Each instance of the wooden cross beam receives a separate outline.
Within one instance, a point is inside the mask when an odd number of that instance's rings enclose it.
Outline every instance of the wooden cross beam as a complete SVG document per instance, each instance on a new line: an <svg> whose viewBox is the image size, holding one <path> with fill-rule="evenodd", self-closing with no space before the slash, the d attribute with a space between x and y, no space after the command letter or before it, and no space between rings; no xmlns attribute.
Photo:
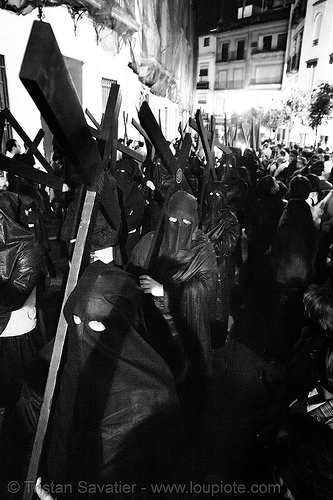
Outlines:
<svg viewBox="0 0 333 500"><path fill-rule="evenodd" d="M111 86L105 111L100 128L100 134L98 142L98 147L102 158L105 162L110 158L112 168L114 167L116 160L116 151L113 147L114 141L118 139L118 120L121 104L120 86L112 82Z"/></svg>
<svg viewBox="0 0 333 500"><path fill-rule="evenodd" d="M155 149L148 136L143 128L136 120L132 119L132 124L143 137L144 137L147 151L147 154L146 159L151 163L152 163L155 155Z"/></svg>
<svg viewBox="0 0 333 500"><path fill-rule="evenodd" d="M114 100L114 108L106 112L100 129L101 145L93 138L79 101L50 25L36 20L33 25L20 71L20 78L36 104L64 154L76 169L85 187L85 199L63 301L63 306L77 282L88 235L91 229L97 209L99 195L109 221L112 225L112 201L108 195L109 179L106 174L106 156L112 142L108 134L108 130L115 130L120 97L119 86L111 96ZM23 496L23 500L30 500L33 494L31 485L35 484L39 468L40 459L48 424L67 328L62 305L43 402L38 424Z"/></svg>
<svg viewBox="0 0 333 500"><path fill-rule="evenodd" d="M103 155L106 161L110 152L111 141L113 146L111 151L115 151L118 150L126 154L137 161L141 163L145 160L144 156L132 149L118 141L117 134L111 126L112 122L109 118L108 122L111 122L109 127L104 126L105 132L103 132L103 127L105 120L105 116L112 116L107 107L102 124L103 125L99 125L97 121L90 112L86 109L86 113L89 117L96 127L95 129L91 127L90 128L93 136L98 140L98 145L102 140L102 144L106 142L101 137L103 133L109 131L108 143L108 147L103 149L99 146L101 154ZM119 112L120 104L115 105L116 100L113 94L112 90L115 85L116 84L112 84L109 96L108 103L111 102L110 109L114 109L114 114L118 116ZM111 159L112 167L112 172L114 169L115 160L113 163Z"/></svg>
<svg viewBox="0 0 333 500"><path fill-rule="evenodd" d="M44 131L40 130L37 134L34 140L32 141L18 122L12 114L8 108L4 108L1 112L16 131L21 138L36 158L41 164L49 174L53 174L53 170L47 161L37 148L37 147L44 135Z"/></svg>
<svg viewBox="0 0 333 500"><path fill-rule="evenodd" d="M62 179L54 175L53 170L49 164L37 148L41 140L45 134L41 128L32 142L28 136L11 113L8 108L6 108L0 112L0 123L5 124L5 120L7 119L25 142L31 152L47 170L48 174L25 163L25 162L10 158L4 155L0 155L0 169L49 187L63 192L68 191L68 186Z"/></svg>
<svg viewBox="0 0 333 500"><path fill-rule="evenodd" d="M63 180L59 177L44 172L16 159L7 157L4 155L0 155L0 169L30 180L35 182L52 188L56 190L63 191L67 191L68 187Z"/></svg>
<svg viewBox="0 0 333 500"><path fill-rule="evenodd" d="M0 115L0 148L1 148L3 137L5 126L5 117L1 112Z"/></svg>
<svg viewBox="0 0 333 500"><path fill-rule="evenodd" d="M126 146L127 145L128 139L128 133L127 129L128 119L128 112L127 114L124 110L123 113L124 129L124 138L126 142Z"/></svg>
<svg viewBox="0 0 333 500"><path fill-rule="evenodd" d="M206 187L209 181L210 175L214 181L217 179L215 168L215 156L214 147L216 146L225 153L230 154L231 150L226 146L223 145L217 140L215 126L215 122L214 117L211 121L211 128L210 139L204 126L202 118L201 111L198 109L195 116L195 129L198 133L204 149L206 160L206 166L200 196L200 209L202 213L202 210ZM190 125L193 125L193 121L190 121Z"/></svg>
<svg viewBox="0 0 333 500"><path fill-rule="evenodd" d="M41 21L34 21L20 72L20 79L38 107L63 152L78 172L85 186L93 191L97 190L99 178L103 170L103 166L96 142L92 136L86 121L76 92L50 25Z"/></svg>
<svg viewBox="0 0 333 500"><path fill-rule="evenodd" d="M139 153L135 150L124 145L118 141L117 140L116 148L121 152L126 154L137 161L141 163L145 160L145 157Z"/></svg>
<svg viewBox="0 0 333 500"><path fill-rule="evenodd" d="M144 100L139 111L139 118L142 126L154 146L164 165L169 172L174 175L176 183L190 192L192 192L183 174L183 169L184 165L180 166L179 162L172 153L159 125L150 109L149 104Z"/></svg>

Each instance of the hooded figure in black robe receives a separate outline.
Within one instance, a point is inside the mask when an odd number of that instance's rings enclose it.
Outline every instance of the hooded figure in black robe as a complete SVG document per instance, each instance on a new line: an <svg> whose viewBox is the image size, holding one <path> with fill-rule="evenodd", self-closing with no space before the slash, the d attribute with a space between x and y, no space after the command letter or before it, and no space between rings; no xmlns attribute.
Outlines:
<svg viewBox="0 0 333 500"><path fill-rule="evenodd" d="M204 403L204 387L207 376L211 375L211 362L210 319L214 316L215 306L215 283L217 271L216 258L213 246L205 234L198 227L197 199L186 191L178 190L170 198L165 212L163 237L158 249L158 253L148 271L147 259L154 239L154 232L149 233L143 237L133 251L129 268L140 275L140 284L146 294L145 317L150 340L158 352L166 359L174 374L185 418L190 426L195 420L194 415Z"/></svg>
<svg viewBox="0 0 333 500"><path fill-rule="evenodd" d="M68 335L67 359L62 377L58 401L56 407L48 457L47 479L52 482L72 485L70 498L87 498L87 485L100 485L97 498L110 498L111 487L107 490L106 486L120 481L141 486L171 478L173 469L176 465L176 449L182 426L179 414L178 400L172 376L168 367L164 361L147 342L140 330L139 311L143 293L134 276L114 266L97 260L87 268L67 302L64 311L69 326ZM131 492L136 499L142 493L139 487ZM118 499L129 494L120 490Z"/></svg>
<svg viewBox="0 0 333 500"><path fill-rule="evenodd" d="M212 339L213 347L222 347L226 338L228 330L229 309L230 301L230 294L234 281L235 269L234 252L240 233L240 226L236 215L232 212L228 203L228 193L229 189L227 178L224 182L218 181L213 181L208 185L205 198L204 212L201 225L202 229L213 244L217 260L218 271L216 292L217 296L217 302L216 315L214 319L212 331Z"/></svg>

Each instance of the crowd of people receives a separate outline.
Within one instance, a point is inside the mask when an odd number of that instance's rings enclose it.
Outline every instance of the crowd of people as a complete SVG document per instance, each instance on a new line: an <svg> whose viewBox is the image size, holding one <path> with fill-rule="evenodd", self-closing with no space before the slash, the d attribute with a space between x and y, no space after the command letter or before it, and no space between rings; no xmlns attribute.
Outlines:
<svg viewBox="0 0 333 500"><path fill-rule="evenodd" d="M206 161L194 143L184 173L190 189L178 188L171 173L156 154L140 163L124 152L108 172L112 194L112 220L99 206L84 271L63 308L68 327L67 338L40 471L45 485L55 484L60 487L51 493L38 482L37 492L41 499L52 493L59 498L90 498L86 485L96 485L94 496L109 498L111 484L136 485L129 498L153 498L149 485L187 481L191 476L189 471L199 461L209 385L214 377L213 356L224 347L229 337L242 338L263 359L276 368L280 375L278 384L271 388L264 369L258 377L271 393L270 403L248 419L247 432L262 436L276 482L287 498L328 500L333 497L333 161L328 150L264 142L258 153L250 148L216 156L214 181L205 176ZM6 487L13 479L23 483L29 461L54 340L48 331L43 300L46 278L57 272L50 258L45 219L54 213L59 222L58 242L69 269L77 229L82 187L77 176L72 175L70 197L48 196L33 182L9 174L0 191L1 242L0 275L0 406L6 408L0 442L1 498L18 498ZM21 154L16 141L8 140L6 149L19 160L31 165L31 158ZM61 172L63 165L60 151L55 152L53 162ZM176 157L182 140L169 144ZM129 491L117 491L116 498L127 498ZM144 143L134 145L142 153Z"/></svg>

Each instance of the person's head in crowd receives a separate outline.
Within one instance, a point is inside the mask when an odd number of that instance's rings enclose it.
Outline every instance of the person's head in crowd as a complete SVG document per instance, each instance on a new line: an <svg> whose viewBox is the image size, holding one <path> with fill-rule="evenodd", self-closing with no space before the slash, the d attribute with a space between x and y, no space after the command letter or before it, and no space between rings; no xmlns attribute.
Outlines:
<svg viewBox="0 0 333 500"><path fill-rule="evenodd" d="M239 207L247 192L247 183L237 176L230 174L225 177L223 181L212 181L208 184L206 192L205 200L209 213L219 214L222 209L235 209Z"/></svg>
<svg viewBox="0 0 333 500"><path fill-rule="evenodd" d="M302 156L304 156L307 160L308 162L311 158L312 156L312 151L308 148L303 148L302 152Z"/></svg>
<svg viewBox="0 0 333 500"><path fill-rule="evenodd" d="M188 192L182 190L178 190L171 196L166 208L166 212L163 243L168 247L169 251L176 253L189 250L191 249L192 241L195 237L199 222L198 206L196 198Z"/></svg>
<svg viewBox="0 0 333 500"><path fill-rule="evenodd" d="M297 160L298 156L298 154L296 150L294 149L289 152L289 163L292 163L296 165Z"/></svg>
<svg viewBox="0 0 333 500"><path fill-rule="evenodd" d="M313 324L318 325L326 336L331 336L333 333L333 290L328 287L322 287L315 284L311 284L306 291L303 296L304 311L307 318L310 319Z"/></svg>
<svg viewBox="0 0 333 500"><path fill-rule="evenodd" d="M320 160L316 160L318 161L313 162L309 169L309 172L314 174L318 176L322 175L322 174L324 170L324 162Z"/></svg>
<svg viewBox="0 0 333 500"><path fill-rule="evenodd" d="M301 414L290 414L277 428L271 448L271 454L273 474L276 481L280 486L285 498L292 500L331 500L333 496L333 432L328 426L307 415Z"/></svg>
<svg viewBox="0 0 333 500"><path fill-rule="evenodd" d="M11 154L14 156L16 154L21 154L21 147L17 141L17 140L10 138L12 139L8 139L6 143L6 150Z"/></svg>
<svg viewBox="0 0 333 500"><path fill-rule="evenodd" d="M225 197L228 186L227 184L221 181L211 181L207 186L206 190L205 199L205 204L207 205L208 213L213 217L221 213L221 210L227 208Z"/></svg>
<svg viewBox="0 0 333 500"><path fill-rule="evenodd" d="M275 194L279 191L279 185L276 179L270 175L266 175L259 180L256 187L257 191L257 198L262 199Z"/></svg>
<svg viewBox="0 0 333 500"><path fill-rule="evenodd" d="M309 166L310 166L317 161L321 160L320 159L319 155L313 153L310 157L309 160Z"/></svg>
<svg viewBox="0 0 333 500"><path fill-rule="evenodd" d="M242 178L249 186L251 183L251 178L250 174L248 170L245 166L240 166L237 171L240 178Z"/></svg>
<svg viewBox="0 0 333 500"><path fill-rule="evenodd" d="M331 157L331 155L327 153L325 154L324 155L324 162L329 161L330 161Z"/></svg>
<svg viewBox="0 0 333 500"><path fill-rule="evenodd" d="M248 183L241 177L230 174L223 180L226 186L225 195L225 203L231 210L236 212L242 205L247 196L248 190Z"/></svg>
<svg viewBox="0 0 333 500"><path fill-rule="evenodd" d="M290 199L298 199L303 200L305 201L308 197L311 191L311 184L310 180L306 177L301 175L297 175L291 179L290 184L289 182Z"/></svg>
<svg viewBox="0 0 333 500"><path fill-rule="evenodd" d="M276 194L279 198L284 200L286 197L288 190L287 186L280 180L277 181L277 182L279 186L279 190Z"/></svg>
<svg viewBox="0 0 333 500"><path fill-rule="evenodd" d="M304 156L298 156L297 159L297 167L298 169L306 167L308 161L306 157Z"/></svg>

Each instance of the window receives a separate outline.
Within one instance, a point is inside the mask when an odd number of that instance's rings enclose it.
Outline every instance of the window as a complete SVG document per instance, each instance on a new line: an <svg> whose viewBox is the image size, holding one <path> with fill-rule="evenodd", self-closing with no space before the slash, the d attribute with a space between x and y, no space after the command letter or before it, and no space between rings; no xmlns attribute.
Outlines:
<svg viewBox="0 0 333 500"><path fill-rule="evenodd" d="M278 34L277 43L277 49L280 50L284 50L286 49L287 37L287 33L282 33L284 34Z"/></svg>
<svg viewBox="0 0 333 500"><path fill-rule="evenodd" d="M243 0L242 3L243 4L242 6L238 8L238 19L240 19L252 16L253 12L253 0Z"/></svg>
<svg viewBox="0 0 333 500"><path fill-rule="evenodd" d="M222 90L227 88L227 70L220 70L222 71L218 71L217 75L216 88L218 90Z"/></svg>
<svg viewBox="0 0 333 500"><path fill-rule="evenodd" d="M223 62L227 62L228 60L229 43L227 42L225 43L223 43L222 46L221 61Z"/></svg>
<svg viewBox="0 0 333 500"><path fill-rule="evenodd" d="M216 60L219 62L228 62L229 42L224 42L220 39L217 39L217 45Z"/></svg>
<svg viewBox="0 0 333 500"><path fill-rule="evenodd" d="M237 89L238 88L242 88L243 86L243 69L235 69L233 75L233 88Z"/></svg>
<svg viewBox="0 0 333 500"><path fill-rule="evenodd" d="M313 46L318 44L320 32L321 27L322 15L321 13L317 13L314 20L313 39L312 46L313 44Z"/></svg>
<svg viewBox="0 0 333 500"><path fill-rule="evenodd" d="M205 37L204 40L204 47L206 47L210 46L210 37Z"/></svg>
<svg viewBox="0 0 333 500"><path fill-rule="evenodd" d="M237 50L236 59L239 60L244 59L245 41L246 40L239 40L237 43Z"/></svg>
<svg viewBox="0 0 333 500"><path fill-rule="evenodd" d="M316 58L314 59L313 59L306 61L307 67L307 68L316 67L317 65L317 63L318 59Z"/></svg>
<svg viewBox="0 0 333 500"><path fill-rule="evenodd" d="M316 58L306 61L306 63L308 71L308 90L312 90L314 86L316 69L318 60L319 59Z"/></svg>
<svg viewBox="0 0 333 500"><path fill-rule="evenodd" d="M283 68L279 63L274 65L264 66L260 66L256 67L255 74L255 79L253 83L258 84L276 84L281 83L282 79L282 72Z"/></svg>
<svg viewBox="0 0 333 500"><path fill-rule="evenodd" d="M207 77L208 75L208 68L201 68L199 72L199 76L202 77Z"/></svg>
<svg viewBox="0 0 333 500"><path fill-rule="evenodd" d="M270 51L272 47L272 36L264 36L263 39L263 51Z"/></svg>
<svg viewBox="0 0 333 500"><path fill-rule="evenodd" d="M102 109L104 114L106 107L111 86L112 83L117 83L117 81L112 79L104 78L102 78Z"/></svg>

